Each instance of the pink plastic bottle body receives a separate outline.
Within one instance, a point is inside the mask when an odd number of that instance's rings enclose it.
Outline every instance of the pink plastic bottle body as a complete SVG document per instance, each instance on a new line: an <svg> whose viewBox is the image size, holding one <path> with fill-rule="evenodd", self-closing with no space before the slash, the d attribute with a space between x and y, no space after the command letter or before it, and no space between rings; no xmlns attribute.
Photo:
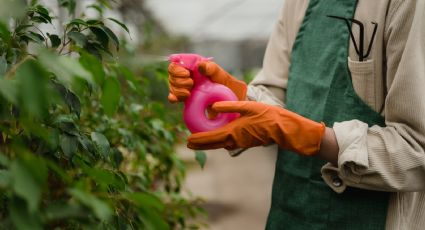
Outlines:
<svg viewBox="0 0 425 230"><path fill-rule="evenodd" d="M199 61L208 60L212 58L205 58L196 54L174 54L169 56L169 60L182 66L189 70L194 81L194 86L191 91L191 95L185 102L183 114L184 121L188 129L193 133L209 131L214 130L223 126L240 116L238 113L220 113L214 118L210 120L207 116L206 111L209 106L219 101L238 101L238 99L234 93L230 89L223 85L211 81L197 70Z"/></svg>

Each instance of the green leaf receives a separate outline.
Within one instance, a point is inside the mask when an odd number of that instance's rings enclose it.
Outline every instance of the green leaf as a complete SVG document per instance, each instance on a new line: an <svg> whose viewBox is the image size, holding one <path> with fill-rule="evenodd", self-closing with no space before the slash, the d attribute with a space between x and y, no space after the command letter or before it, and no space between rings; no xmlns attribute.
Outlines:
<svg viewBox="0 0 425 230"><path fill-rule="evenodd" d="M9 102L11 102L16 105L18 102L18 93L19 91L17 83L15 79L11 80L2 78L0 78L0 95L1 95L6 98Z"/></svg>
<svg viewBox="0 0 425 230"><path fill-rule="evenodd" d="M121 65L116 67L116 71L117 71L123 76L130 82L131 82L134 87L134 91L135 89L138 94L141 91L139 86L139 82L137 82L135 75L132 71L125 66Z"/></svg>
<svg viewBox="0 0 425 230"><path fill-rule="evenodd" d="M10 214L12 221L14 225L17 230L29 230L27 229L36 230L42 230L42 227L40 219L37 213L30 213L28 210L24 201L16 197L12 199L10 206Z"/></svg>
<svg viewBox="0 0 425 230"><path fill-rule="evenodd" d="M135 193L123 193L123 196L127 199L133 202L139 207L143 207L147 209L155 210L160 212L164 211L165 207L165 206L158 197L155 196L147 193L133 192Z"/></svg>
<svg viewBox="0 0 425 230"><path fill-rule="evenodd" d="M60 138L60 143L62 150L67 157L71 157L77 152L78 148L78 137L66 134L62 134Z"/></svg>
<svg viewBox="0 0 425 230"><path fill-rule="evenodd" d="M51 46L52 48L56 48L59 47L60 43L61 45L61 40L58 35L54 34L51 34L47 33L47 35L49 38L51 42Z"/></svg>
<svg viewBox="0 0 425 230"><path fill-rule="evenodd" d="M41 5L35 5L37 6L29 7L27 15L28 15L30 20L37 23L51 23L52 19L50 15L49 16L49 11Z"/></svg>
<svg viewBox="0 0 425 230"><path fill-rule="evenodd" d="M97 84L102 85L105 77L105 72L101 61L93 55L83 52L81 55L79 60L81 65L87 70L90 71L94 78Z"/></svg>
<svg viewBox="0 0 425 230"><path fill-rule="evenodd" d="M123 155L122 154L119 150L115 149L114 148L110 157L112 163L115 168L119 168L120 166L120 165L124 159Z"/></svg>
<svg viewBox="0 0 425 230"><path fill-rule="evenodd" d="M101 25L104 23L102 21L95 19L91 19L86 21L88 25Z"/></svg>
<svg viewBox="0 0 425 230"><path fill-rule="evenodd" d="M0 152L0 165L4 167L8 167L10 165L10 161L8 157Z"/></svg>
<svg viewBox="0 0 425 230"><path fill-rule="evenodd" d="M109 142L106 137L102 134L97 132L92 132L91 134L91 138L94 143L95 143L96 147L101 154L106 157L110 154L110 146Z"/></svg>
<svg viewBox="0 0 425 230"><path fill-rule="evenodd" d="M71 118L68 116L61 115L57 117L54 122L61 131L69 135L78 137L80 135L79 132L78 128Z"/></svg>
<svg viewBox="0 0 425 230"><path fill-rule="evenodd" d="M74 188L75 189L69 189L68 192L75 198L85 205L92 209L95 215L101 220L106 221L110 219L113 213L110 207L103 201L91 194Z"/></svg>
<svg viewBox="0 0 425 230"><path fill-rule="evenodd" d="M113 77L108 77L105 81L103 85L102 92L101 103L104 110L106 114L110 116L114 115L118 107L121 96L121 92L120 85L117 79Z"/></svg>
<svg viewBox="0 0 425 230"><path fill-rule="evenodd" d="M11 37L11 34L7 26L7 25L0 21L0 38L3 39L3 42L9 42ZM0 18L1 20L1 16Z"/></svg>
<svg viewBox="0 0 425 230"><path fill-rule="evenodd" d="M17 159L13 161L10 167L10 171L12 178L12 186L16 194L25 200L28 204L28 210L31 212L35 212L38 208L41 198L42 191L46 184L47 176L47 167L45 163L42 159L26 154L25 157Z"/></svg>
<svg viewBox="0 0 425 230"><path fill-rule="evenodd" d="M0 75L4 75L6 73L8 66L7 62L4 56L0 56Z"/></svg>
<svg viewBox="0 0 425 230"><path fill-rule="evenodd" d="M103 10L100 6L95 4L90 4L92 5L87 6L87 8L92 8L96 10L96 12L97 10L99 14L103 14Z"/></svg>
<svg viewBox="0 0 425 230"><path fill-rule="evenodd" d="M29 116L42 117L46 116L48 113L48 109L50 96L47 96L51 93L48 88L48 79L49 75L41 65L37 62L33 60L28 60L23 64L19 67L16 73L16 78L20 84L20 99L22 104L22 108L27 112Z"/></svg>
<svg viewBox="0 0 425 230"><path fill-rule="evenodd" d="M45 213L47 220L51 221L63 219L76 218L82 218L86 216L85 211L83 207L79 205L61 202L61 203L57 202L52 204L51 204L45 209Z"/></svg>
<svg viewBox="0 0 425 230"><path fill-rule="evenodd" d="M114 44L117 48L118 49L120 44L119 41L118 37L116 36L114 32L107 27L103 25L99 26L105 31L108 36L113 42Z"/></svg>
<svg viewBox="0 0 425 230"><path fill-rule="evenodd" d="M45 41L44 37L40 34L30 31L28 31L25 33L25 37L34 42L40 44L44 42Z"/></svg>
<svg viewBox="0 0 425 230"><path fill-rule="evenodd" d="M97 26L90 26L89 28L96 36L98 42L102 45L104 49L108 49L109 41L109 37L107 33L100 27L96 25Z"/></svg>
<svg viewBox="0 0 425 230"><path fill-rule="evenodd" d="M70 26L68 25L73 25L80 26L80 25L84 26L88 26L88 23L81 19L77 19L79 18L75 19L74 19L70 21L67 25Z"/></svg>
<svg viewBox="0 0 425 230"><path fill-rule="evenodd" d="M85 168L84 171L88 175L97 183L101 185L105 191L108 189L108 186L112 186L121 190L125 188L125 183L120 177L116 175L113 171L99 168Z"/></svg>
<svg viewBox="0 0 425 230"><path fill-rule="evenodd" d="M88 40L86 36L83 34L79 32L75 31L71 31L67 33L67 36L78 45L78 46L83 47L86 45Z"/></svg>
<svg viewBox="0 0 425 230"><path fill-rule="evenodd" d="M93 78L90 72L89 72L84 68L81 65L77 60L71 57L63 56L59 56L55 54L47 52L42 52L38 57L41 63L45 66L56 75L59 81L69 88L76 83L74 77L79 77L77 78L83 79L89 82L89 83L93 83Z"/></svg>
<svg viewBox="0 0 425 230"><path fill-rule="evenodd" d="M141 213L142 213L141 218L143 219L146 229L169 229L168 225L164 220L161 214L165 209L165 207L161 200L154 196L146 193L127 193L122 195L131 201L139 208Z"/></svg>
<svg viewBox="0 0 425 230"><path fill-rule="evenodd" d="M85 135L81 135L80 137L79 135L79 142L84 149L90 153L95 153L95 147L92 142L92 141L89 140Z"/></svg>
<svg viewBox="0 0 425 230"><path fill-rule="evenodd" d="M9 171L7 170L1 170L0 168L0 188L4 188L9 187L9 186L11 183L11 175Z"/></svg>
<svg viewBox="0 0 425 230"><path fill-rule="evenodd" d="M62 97L63 100L68 106L70 110L71 111L75 113L78 117L79 118L80 117L81 109L81 103L77 95L72 92L66 88L66 87L61 84L56 82L56 81L51 82L53 83L54 87Z"/></svg>
<svg viewBox="0 0 425 230"><path fill-rule="evenodd" d="M75 112L78 117L80 117L81 109L81 103L77 95L70 91L69 90L66 98L66 102L68 106L69 106L71 111Z"/></svg>
<svg viewBox="0 0 425 230"><path fill-rule="evenodd" d="M20 25L15 29L15 33L19 33L27 29L28 28L30 28L34 26L35 25L29 24L22 24Z"/></svg>
<svg viewBox="0 0 425 230"><path fill-rule="evenodd" d="M207 156L205 152L203 151L195 151L195 158L197 162L198 162L202 169L203 169L207 160Z"/></svg>
<svg viewBox="0 0 425 230"><path fill-rule="evenodd" d="M113 18L107 18L110 20L114 22L120 26L129 34L130 34L130 32L127 26L123 23Z"/></svg>

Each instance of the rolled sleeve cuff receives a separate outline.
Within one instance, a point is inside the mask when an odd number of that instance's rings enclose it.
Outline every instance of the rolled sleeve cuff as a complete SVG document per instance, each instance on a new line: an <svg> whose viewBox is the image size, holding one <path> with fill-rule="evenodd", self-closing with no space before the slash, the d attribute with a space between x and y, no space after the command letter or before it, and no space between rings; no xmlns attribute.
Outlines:
<svg viewBox="0 0 425 230"><path fill-rule="evenodd" d="M248 100L260 102L269 105L271 105L283 107L283 102L274 95L273 94L267 87L260 85L255 86L253 85L248 85L247 96Z"/></svg>
<svg viewBox="0 0 425 230"><path fill-rule="evenodd" d="M367 138L368 126L366 123L356 120L351 120L353 121L339 122L335 123L333 127L339 147L338 160L338 165L337 167L329 163L323 166L321 172L324 180L336 193L341 193L349 186L355 185L361 183L361 176L360 171L363 171L369 167L368 153L367 148Z"/></svg>

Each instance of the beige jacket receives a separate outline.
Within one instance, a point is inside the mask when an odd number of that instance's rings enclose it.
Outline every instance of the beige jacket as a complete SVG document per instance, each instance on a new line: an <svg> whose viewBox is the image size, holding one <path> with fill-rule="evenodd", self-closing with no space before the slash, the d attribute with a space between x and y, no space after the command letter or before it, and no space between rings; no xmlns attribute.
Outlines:
<svg viewBox="0 0 425 230"><path fill-rule="evenodd" d="M354 18L361 21L366 25L366 37L370 38L374 26L368 22L377 22L379 26L371 54L366 62L357 62L358 57L351 43L348 62L352 77L352 83L357 93L371 108L385 116L386 127L373 126L369 128L367 124L357 120L353 120L337 123L333 126L340 149L337 168L330 164L324 165L322 172L324 180L335 192L342 193L349 186L366 189L392 192L387 215L387 229L391 230L408 229L406 230L425 229L425 0L360 0ZM287 83L291 49L308 5L308 0L285 0L285 6L268 44L262 69L249 86L248 98L270 104L283 105Z"/></svg>

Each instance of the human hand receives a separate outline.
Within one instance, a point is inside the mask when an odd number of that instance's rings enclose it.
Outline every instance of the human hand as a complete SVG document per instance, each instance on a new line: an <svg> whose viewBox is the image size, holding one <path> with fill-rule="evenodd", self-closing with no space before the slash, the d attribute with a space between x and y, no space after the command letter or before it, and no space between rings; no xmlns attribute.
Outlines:
<svg viewBox="0 0 425 230"><path fill-rule="evenodd" d="M252 101L224 101L213 104L212 110L218 113L227 112L236 112L242 114L239 118L216 130L192 134L188 139L188 147L192 149L198 149L202 150L209 149L225 148L229 150L239 148L247 148L275 143L284 149L292 151L305 155L315 155L320 149L320 143L325 131L325 125L303 117L295 113L277 106L272 106Z"/></svg>
<svg viewBox="0 0 425 230"><path fill-rule="evenodd" d="M198 69L200 73L210 78L211 81L221 84L226 86L233 91L239 100L245 100L247 90L247 86L244 82L237 79L228 73L224 70L217 64L211 61L203 61L198 64ZM170 63L168 68L169 76L169 88L170 92L168 96L168 100L172 103L184 101L190 96L190 91L192 88L194 83L190 75L190 71L182 67L178 64L174 63Z"/></svg>

